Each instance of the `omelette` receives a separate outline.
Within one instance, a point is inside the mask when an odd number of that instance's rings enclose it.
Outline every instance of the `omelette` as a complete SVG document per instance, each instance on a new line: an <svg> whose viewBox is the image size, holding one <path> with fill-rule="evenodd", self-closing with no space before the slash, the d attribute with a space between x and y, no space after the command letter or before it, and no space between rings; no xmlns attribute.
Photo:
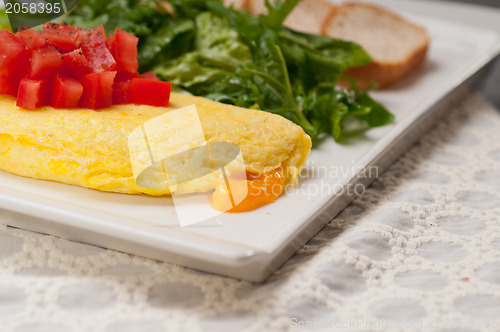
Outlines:
<svg viewBox="0 0 500 332"><path fill-rule="evenodd" d="M136 129L150 120L177 109L190 105L196 105L206 142L227 142L235 144L241 149L246 171L254 176L270 174L280 169L287 184L296 184L299 173L307 158L311 148L311 140L301 127L278 115L256 110L245 109L212 101L205 98L172 93L169 107L160 107L130 104L114 106L96 111L84 109L55 109L51 107L44 107L34 111L28 111L16 106L16 98L0 94L0 169L21 176L64 183L109 192L128 194L143 194L157 196L172 194L169 187L153 188L138 185L131 165L128 137ZM182 194L206 192L216 189L219 179L215 177L205 177L203 181L196 181L181 189ZM168 130L179 136L190 132L189 122L168 123ZM186 178L197 178L188 173ZM191 172L190 168L178 172ZM166 141L166 147L173 143Z"/></svg>

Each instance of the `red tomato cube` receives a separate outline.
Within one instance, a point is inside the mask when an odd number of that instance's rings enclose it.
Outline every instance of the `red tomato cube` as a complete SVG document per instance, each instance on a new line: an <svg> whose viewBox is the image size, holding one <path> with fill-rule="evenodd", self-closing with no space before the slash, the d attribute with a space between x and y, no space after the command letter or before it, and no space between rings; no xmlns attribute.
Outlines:
<svg viewBox="0 0 500 332"><path fill-rule="evenodd" d="M135 77L138 73L137 47L139 39L133 35L126 32L122 30L117 28L113 37L114 41L112 47L116 61L118 74L122 73L126 76Z"/></svg>
<svg viewBox="0 0 500 332"><path fill-rule="evenodd" d="M130 80L126 80L128 81L123 81L115 82L113 88L113 104L119 105L122 104L129 104L131 103L130 98L130 89L132 81Z"/></svg>
<svg viewBox="0 0 500 332"><path fill-rule="evenodd" d="M62 54L53 46L48 46L43 48L34 50L32 51L31 66L29 75L31 79L42 79L49 78L53 76L62 72L63 66L63 61Z"/></svg>
<svg viewBox="0 0 500 332"><path fill-rule="evenodd" d="M147 72L140 75L140 79L141 78L149 80L160 81L160 80L156 75L154 72L150 71L151 72Z"/></svg>
<svg viewBox="0 0 500 332"><path fill-rule="evenodd" d="M85 50L90 47L93 47L99 45L106 44L106 36L105 31L102 25L99 26L92 29L81 30L77 41L80 47Z"/></svg>
<svg viewBox="0 0 500 332"><path fill-rule="evenodd" d="M24 44L29 51L46 46L48 43L45 37L39 32L31 28L17 32L16 37Z"/></svg>
<svg viewBox="0 0 500 332"><path fill-rule="evenodd" d="M7 95L16 96L17 94L17 88L19 84L19 81L15 82L11 74L0 74L0 95Z"/></svg>
<svg viewBox="0 0 500 332"><path fill-rule="evenodd" d="M20 82L26 75L27 65L22 65L21 68L18 68L8 73L0 74L0 95L5 94L15 96L17 96L18 89ZM25 59L26 64L28 59Z"/></svg>
<svg viewBox="0 0 500 332"><path fill-rule="evenodd" d="M48 104L48 97L50 94L50 85L48 80L34 80L27 78L22 79L19 85L17 96L17 106L30 110L33 110L39 107L44 106Z"/></svg>
<svg viewBox="0 0 500 332"><path fill-rule="evenodd" d="M16 36L9 31L5 29L0 31L0 75L8 74L17 69L21 67L24 63L27 57L27 52L26 48L20 40L16 38Z"/></svg>
<svg viewBox="0 0 500 332"><path fill-rule="evenodd" d="M79 34L82 29L64 24L55 24L48 22L43 24L42 31L42 35L47 39L49 43L53 45L62 52L68 52L72 51L78 47Z"/></svg>
<svg viewBox="0 0 500 332"><path fill-rule="evenodd" d="M169 82L155 81L139 78L132 78L130 85L130 90L129 94L130 102L136 104L140 104L156 106L161 106L168 107L170 98L171 88L172 84Z"/></svg>
<svg viewBox="0 0 500 332"><path fill-rule="evenodd" d="M115 56L115 40L116 42L115 34L110 34L109 36L108 34L108 39L107 44L108 48L113 56Z"/></svg>
<svg viewBox="0 0 500 332"><path fill-rule="evenodd" d="M82 76L80 81L83 87L83 94L79 105L84 108L96 109L108 107L112 105L113 93L113 83L116 75L116 71L111 72L105 72L93 73Z"/></svg>
<svg viewBox="0 0 500 332"><path fill-rule="evenodd" d="M117 67L116 61L105 44L97 45L90 47L83 47L84 54L88 61L93 72L98 73L96 72L111 71L116 71Z"/></svg>
<svg viewBox="0 0 500 332"><path fill-rule="evenodd" d="M93 72L92 69L81 48L80 48L68 53L67 53L62 56L63 58L64 68L66 72L78 78L82 76Z"/></svg>
<svg viewBox="0 0 500 332"><path fill-rule="evenodd" d="M115 59L109 50L107 44L105 32L103 26L99 26L95 28L87 30L82 30L79 41L84 54L88 61L93 72L116 71L116 63Z"/></svg>
<svg viewBox="0 0 500 332"><path fill-rule="evenodd" d="M75 79L67 77L57 76L53 79L52 93L51 106L55 108L77 108L83 93L83 85Z"/></svg>

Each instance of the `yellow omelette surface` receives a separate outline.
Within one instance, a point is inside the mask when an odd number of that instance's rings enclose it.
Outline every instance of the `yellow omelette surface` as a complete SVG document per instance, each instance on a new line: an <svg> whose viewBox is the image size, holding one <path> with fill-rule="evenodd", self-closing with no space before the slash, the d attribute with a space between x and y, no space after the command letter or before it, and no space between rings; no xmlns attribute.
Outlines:
<svg viewBox="0 0 500 332"><path fill-rule="evenodd" d="M133 194L163 195L170 194L168 189L145 189L137 186L129 157L128 137L131 132L149 120L175 109L194 104L196 105L207 142L230 142L240 146L247 171L263 174L283 166L289 183L295 183L299 170L303 167L311 148L311 138L298 126L283 117L265 112L240 108L211 101L204 98L172 93L170 108L139 105L120 105L97 111L83 109L63 110L46 107L32 112L16 107L14 97L0 95L0 169L22 176L65 183L105 191ZM217 186L217 178L206 177L206 181L197 181L193 186L184 188L183 193L210 191ZM181 134L190 132L189 126L172 123L170 129Z"/></svg>

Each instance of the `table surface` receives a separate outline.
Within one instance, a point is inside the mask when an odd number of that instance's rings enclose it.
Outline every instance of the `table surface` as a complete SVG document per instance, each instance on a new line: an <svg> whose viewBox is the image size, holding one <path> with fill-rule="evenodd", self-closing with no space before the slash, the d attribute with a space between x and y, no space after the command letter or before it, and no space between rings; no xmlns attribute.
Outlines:
<svg viewBox="0 0 500 332"><path fill-rule="evenodd" d="M500 159L500 62L496 61L477 87L464 96L458 105L452 105L444 119L421 139L356 200L303 247L265 283L254 284L113 251L0 225L0 331L32 332L85 331L239 331L292 330L303 328L330 330L341 327L351 331L367 330L500 331ZM32 218L0 210L0 220L7 223L10 218ZM500 7L498 1L478 1Z"/></svg>

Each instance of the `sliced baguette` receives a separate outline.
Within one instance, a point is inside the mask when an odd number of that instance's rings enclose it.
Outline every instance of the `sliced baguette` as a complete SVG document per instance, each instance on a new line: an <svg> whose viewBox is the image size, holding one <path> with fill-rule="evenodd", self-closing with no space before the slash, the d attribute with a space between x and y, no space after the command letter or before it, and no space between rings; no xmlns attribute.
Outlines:
<svg viewBox="0 0 500 332"><path fill-rule="evenodd" d="M335 7L332 3L322 0L301 0L292 13L288 16L284 23L284 25L297 31L316 34L320 34L327 18L331 17ZM250 14L256 15L268 13L265 4L265 0L248 0L248 5L247 9Z"/></svg>
<svg viewBox="0 0 500 332"><path fill-rule="evenodd" d="M408 21L391 11L375 5L363 3L346 3L337 7L324 24L322 33L329 36L358 43L363 47L372 58L372 62L366 65L350 69L344 74L355 79L362 88L367 88L375 81L378 88L384 88L406 76L417 69L424 62L429 45L429 37L425 29Z"/></svg>

